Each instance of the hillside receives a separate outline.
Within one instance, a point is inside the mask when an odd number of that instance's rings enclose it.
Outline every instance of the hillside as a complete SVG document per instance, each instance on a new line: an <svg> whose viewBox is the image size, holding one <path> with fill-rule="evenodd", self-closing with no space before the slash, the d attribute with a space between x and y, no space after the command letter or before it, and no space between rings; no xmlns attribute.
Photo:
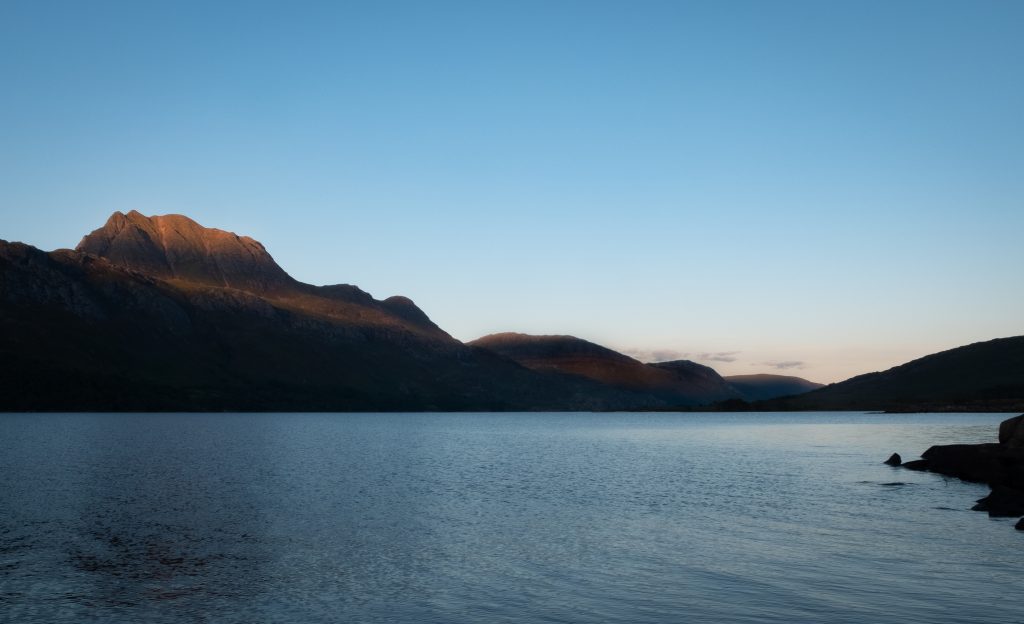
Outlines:
<svg viewBox="0 0 1024 624"><path fill-rule="evenodd" d="M1024 335L981 342L926 356L885 371L861 375L839 383L832 384L799 396L765 402L762 406L770 409L829 410L950 411L1024 411Z"/></svg>
<svg viewBox="0 0 1024 624"><path fill-rule="evenodd" d="M559 335L531 335L516 333L501 333L485 336L467 344L484 348L538 372L568 374L593 381L618 390L652 395L667 402L671 406L697 405L738 397L737 393L711 368L687 361L647 364L602 346L573 336Z"/></svg>

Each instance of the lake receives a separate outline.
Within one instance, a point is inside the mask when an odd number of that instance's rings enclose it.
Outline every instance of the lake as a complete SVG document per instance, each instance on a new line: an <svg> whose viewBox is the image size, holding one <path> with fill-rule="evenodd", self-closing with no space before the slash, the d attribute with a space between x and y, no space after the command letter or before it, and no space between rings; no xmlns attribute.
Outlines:
<svg viewBox="0 0 1024 624"><path fill-rule="evenodd" d="M0 415L0 622L602 622L928 622L1024 622L1024 534L1013 529L1014 521L967 510L988 488L881 464L895 450L909 461L933 444L993 441L1004 414L879 415L856 413L746 414L12 414Z"/></svg>

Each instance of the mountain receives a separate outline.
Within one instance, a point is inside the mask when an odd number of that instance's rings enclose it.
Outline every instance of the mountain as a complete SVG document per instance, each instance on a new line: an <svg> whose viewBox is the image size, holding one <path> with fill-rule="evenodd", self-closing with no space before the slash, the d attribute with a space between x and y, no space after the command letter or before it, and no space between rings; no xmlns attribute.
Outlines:
<svg viewBox="0 0 1024 624"><path fill-rule="evenodd" d="M0 241L0 411L271 411L646 410L685 409L719 401L721 409L1024 410L1024 337L998 339L932 355L883 372L868 374L798 395L746 402L787 388L806 389L809 381L773 376L722 379L713 369L687 361L645 364L597 344L569 336L491 335L466 345L451 337L408 298L397 296L379 300L353 285L313 286L289 277L257 240L204 226L182 215L148 216L133 212L113 214L102 227L85 236L77 248L45 252L25 244Z"/></svg>
<svg viewBox="0 0 1024 624"><path fill-rule="evenodd" d="M915 411L1024 411L1024 335L971 344L923 357L885 371L862 375L797 396L767 401L759 406L769 409L798 410L868 410Z"/></svg>
<svg viewBox="0 0 1024 624"><path fill-rule="evenodd" d="M743 399L750 401L755 401L800 394L822 387L823 384L815 383L799 377L770 374L750 374L744 375L724 376L725 381L739 392Z"/></svg>
<svg viewBox="0 0 1024 624"><path fill-rule="evenodd" d="M145 275L201 301L208 297L220 297L227 293L236 298L245 293L251 303L272 303L276 308L379 332L391 330L398 337L413 335L420 339L442 343L456 343L451 337L437 326L407 298L398 296L378 301L354 285L311 286L294 280L273 259L260 243L248 237L202 226L182 214L147 217L135 211L126 214L115 212L104 226L85 236L76 248L77 252L103 259L131 273Z"/></svg>
<svg viewBox="0 0 1024 624"><path fill-rule="evenodd" d="M467 344L489 350L537 372L566 374L593 381L614 389L657 397L670 406L699 405L740 396L713 369L687 361L645 364L618 352L573 336L559 335L530 335L518 333L500 333L482 337Z"/></svg>
<svg viewBox="0 0 1024 624"><path fill-rule="evenodd" d="M44 252L24 244L0 241L0 410L250 411L632 409L658 402L573 376L542 375L488 351L464 345L439 328L408 298L394 297L380 301L352 285L313 286L291 279L256 240L201 226L183 215L149 216L114 213L103 227L87 235L75 250Z"/></svg>

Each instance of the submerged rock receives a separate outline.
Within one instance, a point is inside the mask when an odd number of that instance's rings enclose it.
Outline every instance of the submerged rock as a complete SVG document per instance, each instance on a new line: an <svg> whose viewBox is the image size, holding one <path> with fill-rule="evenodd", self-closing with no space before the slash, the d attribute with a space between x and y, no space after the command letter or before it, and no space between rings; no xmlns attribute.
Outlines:
<svg viewBox="0 0 1024 624"><path fill-rule="evenodd" d="M884 463L891 466L901 466L902 462L901 456L897 453L893 453Z"/></svg>

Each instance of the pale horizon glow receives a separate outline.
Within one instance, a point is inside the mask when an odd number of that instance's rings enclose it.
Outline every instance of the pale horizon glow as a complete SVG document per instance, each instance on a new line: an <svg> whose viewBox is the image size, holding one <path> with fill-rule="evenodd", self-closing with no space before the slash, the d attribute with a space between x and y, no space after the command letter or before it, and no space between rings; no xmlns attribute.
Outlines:
<svg viewBox="0 0 1024 624"><path fill-rule="evenodd" d="M261 3L4 2L0 9L0 237L50 249L72 246L116 210L185 214L202 224L254 237L294 278L316 284L353 283L380 299L400 293L411 298L441 327L463 342L498 331L575 335L646 360L673 353L711 366L723 374L778 373L829 383L972 342L1024 334L1024 158L1023 3L979 2L808 2L312 3L299 8Z"/></svg>

